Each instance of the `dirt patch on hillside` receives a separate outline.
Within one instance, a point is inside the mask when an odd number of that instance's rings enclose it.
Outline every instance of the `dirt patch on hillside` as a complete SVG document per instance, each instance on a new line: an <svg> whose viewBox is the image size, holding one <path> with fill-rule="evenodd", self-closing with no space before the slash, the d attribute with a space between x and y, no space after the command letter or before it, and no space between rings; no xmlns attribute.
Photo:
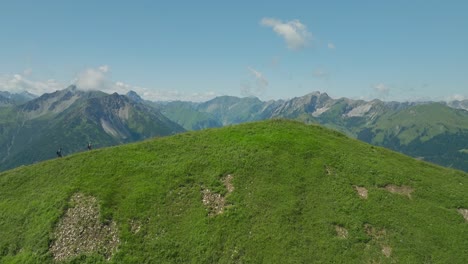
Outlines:
<svg viewBox="0 0 468 264"><path fill-rule="evenodd" d="M464 217L465 221L468 221L468 209L461 208L457 210L460 214Z"/></svg>
<svg viewBox="0 0 468 264"><path fill-rule="evenodd" d="M109 260L116 250L120 242L118 235L118 231L116 223L112 221L108 223L103 223L99 220L100 214L99 206L96 198L79 193L72 195L70 202L71 206L67 210L55 229L53 235L54 240L50 247L50 250L55 260L60 261L84 254L99 253Z"/></svg>
<svg viewBox="0 0 468 264"><path fill-rule="evenodd" d="M206 189L202 191L203 195L203 200L202 198L203 203L207 208L209 212L210 217L211 216L223 213L225 205L225 197L218 193L214 193L209 190L210 189Z"/></svg>
<svg viewBox="0 0 468 264"><path fill-rule="evenodd" d="M348 238L348 230L345 228L341 226L337 225L335 225L335 228L336 234L339 238L343 238L344 239Z"/></svg>
<svg viewBox="0 0 468 264"><path fill-rule="evenodd" d="M223 178L222 181L228 193L224 196L219 193L213 192L211 190L207 189L202 190L203 197L202 200L203 203L208 210L209 212L209 216L212 216L217 215L223 213L226 206L226 201L225 197L234 191L234 186L232 182L233 178L234 177L230 174L229 174Z"/></svg>
<svg viewBox="0 0 468 264"><path fill-rule="evenodd" d="M392 252L392 248L388 245L385 242L387 234L386 230L384 229L378 229L369 224L365 224L364 227L365 232L371 237L372 241L378 245L381 249L382 254L387 257L390 257Z"/></svg>
<svg viewBox="0 0 468 264"><path fill-rule="evenodd" d="M225 178L224 176L223 182L227 190L228 194L234 191L234 186L232 182L233 178L234 177L230 174L228 174Z"/></svg>
<svg viewBox="0 0 468 264"><path fill-rule="evenodd" d="M411 194L414 190L414 189L408 186L398 186L390 184L385 186L384 189L392 193L395 193L400 194L406 196L410 199L411 199Z"/></svg>
<svg viewBox="0 0 468 264"><path fill-rule="evenodd" d="M358 193L359 197L363 199L367 199L368 197L368 190L364 187L357 186L353 186L357 193Z"/></svg>

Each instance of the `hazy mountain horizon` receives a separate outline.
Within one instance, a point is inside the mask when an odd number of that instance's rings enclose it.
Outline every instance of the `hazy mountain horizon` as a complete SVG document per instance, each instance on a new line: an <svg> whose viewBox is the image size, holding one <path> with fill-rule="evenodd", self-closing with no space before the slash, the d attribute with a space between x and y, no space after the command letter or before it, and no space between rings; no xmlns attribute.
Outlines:
<svg viewBox="0 0 468 264"><path fill-rule="evenodd" d="M345 98L358 101L366 101L368 102L377 100L378 101L389 103L395 102L400 103L416 103L439 102L449 103L448 106L454 106L468 104L468 99L458 98L451 98L447 97L439 100L435 99L418 99L410 100L412 99L402 100L387 100L376 98L361 98L341 96L330 96L327 91L315 90L310 91L302 95L297 95L297 96L266 100L254 95L246 96L240 96L225 94L221 95L217 95L212 98L203 101L179 100L152 100L144 95L132 90L123 91L119 92L115 92L121 95L129 95L127 94L135 95L146 101L157 102L155 103L174 102L186 102L203 103L214 99L220 97L250 98L256 98L264 102L273 101L285 101L309 95L319 94L323 94L333 99L341 99ZM49 94L68 89L77 89L83 91L90 91L103 92L109 94L113 94L108 92L103 89L83 89L76 85L72 84L63 88L41 94L34 94L27 90L16 91L0 90L0 95L7 98L14 97L23 96L29 100L39 97L44 94ZM22 101L27 100L23 98Z"/></svg>

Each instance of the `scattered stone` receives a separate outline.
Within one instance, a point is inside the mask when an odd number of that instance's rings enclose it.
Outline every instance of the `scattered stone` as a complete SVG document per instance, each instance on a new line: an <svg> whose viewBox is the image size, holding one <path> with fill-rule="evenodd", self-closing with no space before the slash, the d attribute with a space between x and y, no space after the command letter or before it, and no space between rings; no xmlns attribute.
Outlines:
<svg viewBox="0 0 468 264"><path fill-rule="evenodd" d="M468 221L468 209L461 208L457 210L460 214L464 217L465 221Z"/></svg>
<svg viewBox="0 0 468 264"><path fill-rule="evenodd" d="M386 185L384 189L392 193L395 193L407 196L410 200L411 198L411 193L415 190L408 186L398 186L390 184L391 185Z"/></svg>
<svg viewBox="0 0 468 264"><path fill-rule="evenodd" d="M357 192L360 198L365 199L369 198L368 197L368 190L364 187L357 186L353 186L354 188Z"/></svg>
<svg viewBox="0 0 468 264"><path fill-rule="evenodd" d="M207 208L209 212L209 216L212 216L217 215L223 213L226 206L226 201L225 196L222 195L218 193L213 192L209 189L205 189L201 191L203 195L202 201L203 203ZM232 183L233 177L230 173L227 176L222 179L222 181L225 186L227 190L227 192L226 196L233 192L234 190L234 186Z"/></svg>
<svg viewBox="0 0 468 264"><path fill-rule="evenodd" d="M223 213L225 205L225 199L221 194L212 192L208 189L206 189L202 191L203 195L203 204L207 207L209 211L209 215L212 216L217 215Z"/></svg>
<svg viewBox="0 0 468 264"><path fill-rule="evenodd" d="M345 228L341 226L337 225L335 225L335 230L338 237L341 238L345 239L348 238L348 230Z"/></svg>
<svg viewBox="0 0 468 264"><path fill-rule="evenodd" d="M54 240L49 249L56 261L61 261L84 254L99 253L109 260L115 252L120 242L118 234L117 224L113 221L105 224L100 222L100 212L97 200L95 197L85 195L80 193L77 193L72 196L70 201L71 207L69 207L55 229L53 235Z"/></svg>
<svg viewBox="0 0 468 264"><path fill-rule="evenodd" d="M234 185L232 184L233 176L230 174L228 174L223 180L223 182L227 190L228 194L234 191Z"/></svg>

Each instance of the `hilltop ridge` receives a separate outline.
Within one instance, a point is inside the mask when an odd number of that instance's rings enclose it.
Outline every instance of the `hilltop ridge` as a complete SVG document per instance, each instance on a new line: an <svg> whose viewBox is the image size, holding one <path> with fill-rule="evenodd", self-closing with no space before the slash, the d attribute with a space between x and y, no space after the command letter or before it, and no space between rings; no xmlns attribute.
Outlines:
<svg viewBox="0 0 468 264"><path fill-rule="evenodd" d="M58 261L88 263L140 263L163 262L228 263L237 262L334 263L422 263L463 263L468 259L467 248L468 220L464 215L468 208L468 177L466 173L437 166L355 140L335 131L318 126L283 120L273 120L187 133L120 146L90 151L15 169L0 174L0 262L47 263ZM68 242L66 234L75 233L82 239Z"/></svg>
<svg viewBox="0 0 468 264"><path fill-rule="evenodd" d="M320 124L345 133L350 136L375 145L385 147L421 159L445 166L468 171L468 157L466 150L468 146L468 112L463 107L464 101L448 103L440 102L386 102L378 100L365 101L346 98L333 99L325 93L313 92L302 96L286 100L263 102L256 98L241 98L229 96L219 97L203 103L179 102L156 104L157 108L164 114L188 130L197 130L210 127L217 127L245 122L277 118L284 118L296 120L306 123ZM413 115L423 109L427 114Z"/></svg>
<svg viewBox="0 0 468 264"><path fill-rule="evenodd" d="M153 102L144 99L134 91L129 91L126 95L108 94L98 91L82 90L76 86L72 85L65 89L44 95L21 104L8 98L18 96L0 92L0 123L3 128L0 132L0 171L54 157L55 148L67 141L66 152L71 153L82 150L87 141L91 141L100 147L141 140L148 137L169 135L185 130L198 130L247 122L278 118L286 118L308 123L320 124L374 145L386 147L408 155L444 166L468 171L468 112L465 107L467 101L437 102L394 102L355 100L348 98L331 98L327 93L313 92L286 100L272 100L264 102L255 97L220 96L205 102ZM138 120L131 118L122 118L117 114L106 115L101 118L89 117L78 111L86 104L88 109L94 108L88 102L96 102L100 110L91 110L96 113L112 113L112 105L103 104L97 101L108 101L107 97L117 100L127 100L120 114L130 108L137 109ZM53 123L60 123L59 128L70 130L76 128L72 135L55 133L47 130ZM36 153L23 147L28 142L40 145L39 151L45 148L43 153ZM45 130L43 134L54 134L54 142L50 142L51 136L37 144L39 137L34 133ZM77 118L63 122L62 117L66 113ZM423 108L429 114L416 115L412 114ZM75 124L87 124L79 127L70 126L70 121Z"/></svg>

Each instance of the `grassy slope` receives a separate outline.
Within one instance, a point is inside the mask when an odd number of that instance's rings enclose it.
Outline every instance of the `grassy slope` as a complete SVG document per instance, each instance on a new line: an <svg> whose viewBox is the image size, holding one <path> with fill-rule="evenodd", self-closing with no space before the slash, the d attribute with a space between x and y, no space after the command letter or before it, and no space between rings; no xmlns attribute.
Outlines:
<svg viewBox="0 0 468 264"><path fill-rule="evenodd" d="M25 164L30 164L56 157L56 151L59 147L63 147L63 154L67 155L85 150L89 141L97 148L142 140L149 137L170 135L184 131L182 127L174 123L158 112L145 106L131 103L128 120L123 120L119 128L126 132L125 138L112 136L105 132L100 122L101 118L113 120L118 124L121 119L112 111L112 102L120 102L118 96L114 95L107 96L103 93L89 92L85 96L92 98L87 100L83 99L57 115L51 113L32 120L22 121L21 116L14 108L0 108L0 171L10 169ZM12 138L14 142L7 157L7 146L11 146Z"/></svg>
<svg viewBox="0 0 468 264"><path fill-rule="evenodd" d="M172 263L176 262L217 263L245 262L250 263L314 263L363 263L373 261L411 263L465 263L468 258L468 225L455 208L468 208L468 177L465 173L424 163L384 149L368 145L323 128L287 121L269 121L182 134L165 138L78 154L17 169L0 174L0 263L37 263L52 262L48 247L52 230L66 207L69 197L78 191L97 197L100 203L103 221L112 219L118 223L121 243L118 252L110 262L123 263ZM209 217L201 201L203 187L223 193L227 193L220 180L227 173L234 175L235 190L226 197L231 206L221 215ZM387 184L406 185L415 189L411 199L379 189ZM386 231L386 236L378 241L366 234L365 223ZM359 199L352 185L365 186L369 191L369 200ZM349 231L349 238L341 239L336 236L334 225L341 225ZM105 262L99 255L74 259L75 262ZM132 219L142 223L142 230L135 234L129 231ZM392 255L388 258L381 254L381 243L392 246ZM334 172L327 176L325 164Z"/></svg>
<svg viewBox="0 0 468 264"><path fill-rule="evenodd" d="M156 107L157 109L159 108L163 114L173 121L181 125L184 129L189 130L199 130L211 127L221 127L222 125L221 121L217 120L212 114L204 112L200 112L196 110L192 103L188 102L170 102L166 104Z"/></svg>
<svg viewBox="0 0 468 264"><path fill-rule="evenodd" d="M197 110L203 112L211 114L213 116L224 125L235 124L246 122L259 120L264 119L261 115L260 110L264 107L264 103L255 97L247 97L241 98L230 96L221 96L201 104L197 106Z"/></svg>
<svg viewBox="0 0 468 264"><path fill-rule="evenodd" d="M14 107L0 107L0 147L1 145L0 152L0 157L6 156L7 147L11 142L11 138L15 131L17 130L21 123L21 114L15 111Z"/></svg>
<svg viewBox="0 0 468 264"><path fill-rule="evenodd" d="M388 113L378 119L376 123L366 131L372 131L370 137L364 138L360 138L371 143L393 149L414 157L423 157L425 160L439 164L444 166L457 168L468 172L468 154L459 151L466 147L468 143L468 111L453 109L439 103L432 103L430 104L417 105L401 111Z"/></svg>
<svg viewBox="0 0 468 264"><path fill-rule="evenodd" d="M455 109L446 106L440 103L432 103L430 104L417 105L404 110L382 116L375 125L374 130L379 130L380 132L376 134L375 142L380 143L385 136L396 136L400 141L402 145L408 144L412 141L418 138L423 142L445 132L452 133L468 129L468 112Z"/></svg>

